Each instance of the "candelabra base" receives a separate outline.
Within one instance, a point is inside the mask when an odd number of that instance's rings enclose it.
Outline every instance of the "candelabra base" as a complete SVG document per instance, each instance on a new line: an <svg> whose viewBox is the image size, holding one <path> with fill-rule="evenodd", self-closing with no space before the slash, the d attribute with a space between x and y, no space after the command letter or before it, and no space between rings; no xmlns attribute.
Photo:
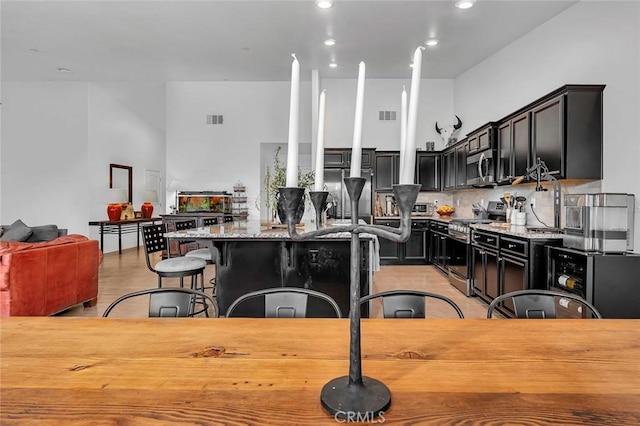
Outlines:
<svg viewBox="0 0 640 426"><path fill-rule="evenodd" d="M351 383L348 376L342 376L334 379L325 384L321 392L321 402L324 409L335 416L335 418L345 419L353 421L372 421L385 412L389 407L391 403L391 395L390 391L385 384L375 379L363 375L361 383Z"/></svg>

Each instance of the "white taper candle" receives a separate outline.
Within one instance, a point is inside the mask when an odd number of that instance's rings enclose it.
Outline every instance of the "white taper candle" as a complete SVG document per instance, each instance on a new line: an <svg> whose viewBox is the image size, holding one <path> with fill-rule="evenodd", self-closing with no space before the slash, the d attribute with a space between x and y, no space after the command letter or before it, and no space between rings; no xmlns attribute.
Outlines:
<svg viewBox="0 0 640 426"><path fill-rule="evenodd" d="M422 54L423 46L419 46L415 51L413 59L413 66L409 104L408 110L406 144L405 157L403 173L400 177L400 184L414 184L416 151L416 130L418 107L419 94L421 75Z"/></svg>
<svg viewBox="0 0 640 426"><path fill-rule="evenodd" d="M323 191L324 183L324 143L325 111L326 97L325 90L323 90L320 95L319 99L318 122L316 149L315 170L314 191Z"/></svg>
<svg viewBox="0 0 640 426"><path fill-rule="evenodd" d="M403 89L401 95L401 103L400 126L400 171L399 175L403 177L404 168L406 145L407 118L407 95L406 90L403 84Z"/></svg>
<svg viewBox="0 0 640 426"><path fill-rule="evenodd" d="M289 118L288 141L286 187L298 187L298 153L299 149L298 145L299 97L299 63L294 53L292 55L294 59L292 63L291 74L290 112Z"/></svg>
<svg viewBox="0 0 640 426"><path fill-rule="evenodd" d="M357 85L356 104L354 126L351 162L350 173L350 177L360 177L361 171L362 132L363 110L365 75L365 63L361 61L359 67Z"/></svg>

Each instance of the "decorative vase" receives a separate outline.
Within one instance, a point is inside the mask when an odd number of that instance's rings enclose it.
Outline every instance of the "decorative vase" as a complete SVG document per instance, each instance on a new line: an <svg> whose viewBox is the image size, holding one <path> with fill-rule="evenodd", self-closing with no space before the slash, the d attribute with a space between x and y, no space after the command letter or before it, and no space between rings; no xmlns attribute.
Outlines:
<svg viewBox="0 0 640 426"><path fill-rule="evenodd" d="M154 209L153 204L152 204L148 202L144 202L141 206L141 209L143 218L150 218L152 217L153 209Z"/></svg>
<svg viewBox="0 0 640 426"><path fill-rule="evenodd" d="M121 214L122 210L121 204L117 203L118 204L114 203L108 205L107 209L107 213L110 221L119 221L120 219Z"/></svg>
<svg viewBox="0 0 640 426"><path fill-rule="evenodd" d="M287 214L286 210L280 201L280 197L278 193L277 198L277 214L279 219L282 224L287 224ZM305 211L305 202L301 202L299 205L294 217L294 223L297 224L301 221Z"/></svg>

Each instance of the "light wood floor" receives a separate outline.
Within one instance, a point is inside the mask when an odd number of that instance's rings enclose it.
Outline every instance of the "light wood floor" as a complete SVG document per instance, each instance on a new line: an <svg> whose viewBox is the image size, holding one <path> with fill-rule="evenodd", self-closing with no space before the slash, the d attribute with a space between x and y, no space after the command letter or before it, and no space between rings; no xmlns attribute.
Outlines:
<svg viewBox="0 0 640 426"><path fill-rule="evenodd" d="M99 291L97 306L83 309L82 304L60 314L62 316L72 316L95 317L101 316L110 303L118 297L127 293L157 286L157 276L147 268L143 249L138 250L134 248L126 250L120 255L116 252L105 255L99 271ZM432 266L406 266L382 266L380 271L374 274L374 292L396 289L413 289L434 292L448 297L458 304L466 318L486 318L486 304L475 297L467 297L450 285L447 279ZM113 311L110 316L119 317L145 317L148 312L148 299L139 297L126 302ZM427 304L427 316L431 318L454 318L457 314L447 305L437 299ZM214 273L214 266L208 266L205 272L205 280L211 278ZM372 316L381 316L379 305L376 301L373 306ZM175 280L163 280L164 286L179 286L179 281Z"/></svg>

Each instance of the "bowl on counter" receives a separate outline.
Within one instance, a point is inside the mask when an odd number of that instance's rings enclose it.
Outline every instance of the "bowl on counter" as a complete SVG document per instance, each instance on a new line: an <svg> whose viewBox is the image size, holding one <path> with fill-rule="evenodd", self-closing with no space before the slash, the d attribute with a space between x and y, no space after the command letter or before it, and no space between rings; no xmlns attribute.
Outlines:
<svg viewBox="0 0 640 426"><path fill-rule="evenodd" d="M440 217L450 217L455 211L456 210L452 207L447 205L439 206L437 210L436 208L436 214L437 212Z"/></svg>

